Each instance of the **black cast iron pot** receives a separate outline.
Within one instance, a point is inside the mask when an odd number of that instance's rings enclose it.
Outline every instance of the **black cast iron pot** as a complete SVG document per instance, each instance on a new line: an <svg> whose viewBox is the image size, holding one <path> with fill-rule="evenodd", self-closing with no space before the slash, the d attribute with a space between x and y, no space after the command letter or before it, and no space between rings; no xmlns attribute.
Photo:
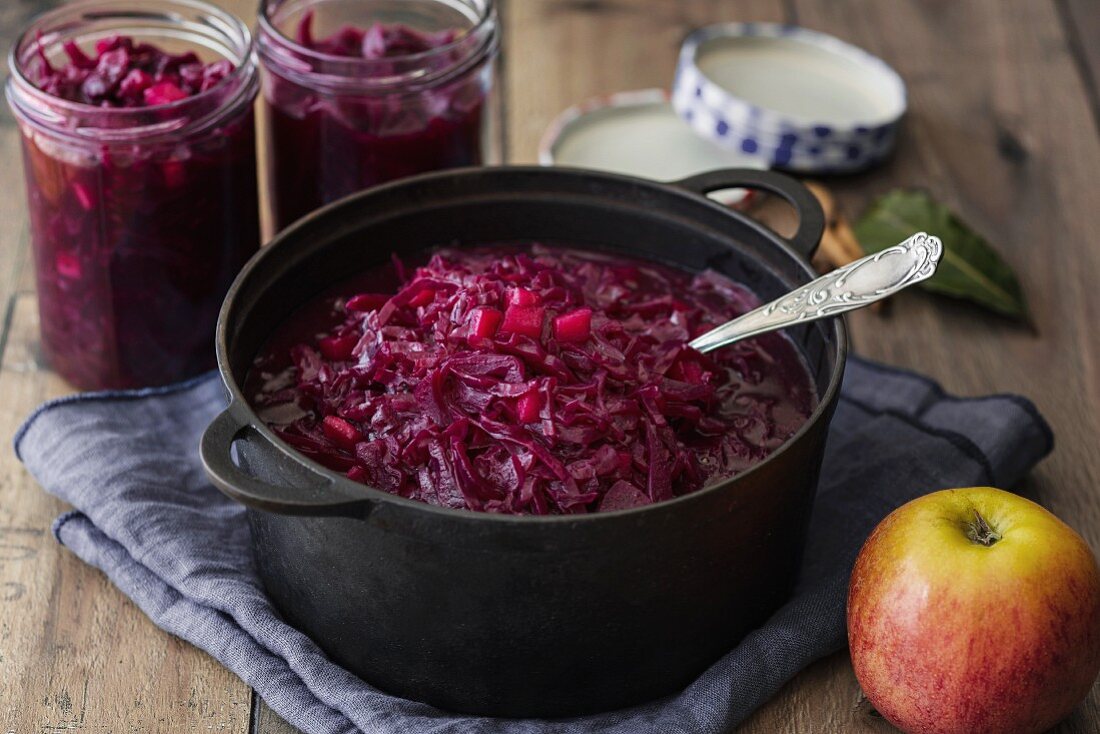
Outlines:
<svg viewBox="0 0 1100 734"><path fill-rule="evenodd" d="M328 286L388 260L392 250L406 257L431 246L533 240L621 252L693 270L715 268L770 299L814 277L807 261L823 230L822 212L806 188L777 173L743 170L714 172L669 185L602 173L540 168L494 168L432 174L360 193L308 217L282 234L248 264L228 294L217 329L217 357L231 403L202 437L202 458L213 483L249 509L255 560L269 595L288 622L307 633L332 659L382 690L454 711L501 716L557 717L613 709L672 693L685 686L777 608L790 590L803 544L829 420L837 400L847 343L841 321L817 322L790 331L812 371L822 400L809 422L770 458L738 477L672 501L643 508L577 517L513 517L437 508L361 486L306 459L275 437L250 408L240 388L260 346L294 309ZM744 185L780 194L799 209L799 232L788 240L703 196L707 191Z"/></svg>

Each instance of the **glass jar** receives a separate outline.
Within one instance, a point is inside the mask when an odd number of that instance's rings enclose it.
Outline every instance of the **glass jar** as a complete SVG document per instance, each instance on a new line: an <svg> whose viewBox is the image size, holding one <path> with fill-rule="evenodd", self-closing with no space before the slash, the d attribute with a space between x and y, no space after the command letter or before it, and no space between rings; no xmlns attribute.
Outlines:
<svg viewBox="0 0 1100 734"><path fill-rule="evenodd" d="M81 390L163 385L215 366L214 334L219 307L234 277L260 243L253 103L258 93L258 74L250 32L236 17L198 0L81 0L41 16L21 35L11 53L7 97L21 128L32 244L35 256L43 353L55 371ZM235 68L218 83L190 97L143 107L103 107L66 100L37 87L43 58L58 70L66 63L63 45L75 41L82 49L120 34L176 54L193 51L206 63L226 58Z"/></svg>
<svg viewBox="0 0 1100 734"><path fill-rule="evenodd" d="M267 191L273 224L279 230L320 206L377 184L428 171L497 162L498 150L494 87L500 34L493 0L262 0L260 11L258 44L263 80ZM335 45L344 46L340 55L332 51Z"/></svg>

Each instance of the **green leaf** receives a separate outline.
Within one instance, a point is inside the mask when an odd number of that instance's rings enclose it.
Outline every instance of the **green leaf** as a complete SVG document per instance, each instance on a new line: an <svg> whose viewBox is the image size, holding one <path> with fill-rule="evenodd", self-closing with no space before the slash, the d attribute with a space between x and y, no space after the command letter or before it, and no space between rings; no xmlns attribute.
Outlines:
<svg viewBox="0 0 1100 734"><path fill-rule="evenodd" d="M948 209L921 191L897 190L885 195L873 203L854 226L854 232L865 252L877 252L894 245L921 231L939 237L944 243L945 251L936 275L919 285L928 290L972 301L1004 315L1023 321L1028 319L1028 309L1018 280L1010 267L989 244Z"/></svg>

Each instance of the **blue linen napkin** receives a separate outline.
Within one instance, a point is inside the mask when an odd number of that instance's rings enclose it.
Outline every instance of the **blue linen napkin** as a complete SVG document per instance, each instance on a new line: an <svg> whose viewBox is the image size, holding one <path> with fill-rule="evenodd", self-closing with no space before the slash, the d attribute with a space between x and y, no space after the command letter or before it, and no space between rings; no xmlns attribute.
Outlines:
<svg viewBox="0 0 1100 734"><path fill-rule="evenodd" d="M962 400L949 396L926 378L855 358L850 359L840 402L832 427L800 579L790 601L681 693L633 708L569 720L504 720L456 715L382 693L328 660L308 638L282 621L267 599L252 564L244 510L208 484L196 453L201 432L225 403L221 385L214 374L168 388L73 396L47 403L30 416L14 438L16 453L43 488L76 507L54 523L56 537L87 563L103 570L157 625L210 653L254 688L275 711L308 734L397 733L554 734L659 732L693 734L728 732L806 665L845 646L845 597L851 566L863 540L883 516L907 500L940 488L977 485L1012 486L1053 447L1051 431L1029 400L1010 394Z"/></svg>

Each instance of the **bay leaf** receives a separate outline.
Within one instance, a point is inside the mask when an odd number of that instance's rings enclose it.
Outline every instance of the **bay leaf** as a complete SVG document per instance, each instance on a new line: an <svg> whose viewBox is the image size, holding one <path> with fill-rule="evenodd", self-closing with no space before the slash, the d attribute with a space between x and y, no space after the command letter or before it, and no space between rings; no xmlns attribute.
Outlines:
<svg viewBox="0 0 1100 734"><path fill-rule="evenodd" d="M913 190L895 190L884 195L873 203L854 226L855 235L866 253L877 252L894 245L921 231L939 237L944 243L945 252L936 274L919 286L928 290L971 301L1006 316L1022 321L1028 321L1028 309L1019 281L1011 268L984 238L972 229L950 210L930 197L926 192Z"/></svg>

